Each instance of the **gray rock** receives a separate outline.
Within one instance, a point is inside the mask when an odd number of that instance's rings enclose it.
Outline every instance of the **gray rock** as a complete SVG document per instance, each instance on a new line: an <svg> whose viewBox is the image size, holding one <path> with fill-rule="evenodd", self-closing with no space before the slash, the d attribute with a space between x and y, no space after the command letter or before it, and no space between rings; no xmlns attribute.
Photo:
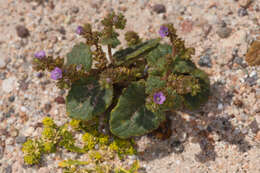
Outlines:
<svg viewBox="0 0 260 173"><path fill-rule="evenodd" d="M153 7L153 11L157 13L157 14L161 13L165 13L166 11L166 7L162 4L155 4Z"/></svg>
<svg viewBox="0 0 260 173"><path fill-rule="evenodd" d="M0 80L5 80L6 78L6 74L8 73L4 72L2 73L0 73Z"/></svg>
<svg viewBox="0 0 260 173"><path fill-rule="evenodd" d="M219 37L222 38L228 38L230 35L232 31L232 29L228 27L219 27L219 28L216 32Z"/></svg>
<svg viewBox="0 0 260 173"><path fill-rule="evenodd" d="M243 65L243 59L240 57L236 56L234 59L234 63L235 63L241 66Z"/></svg>
<svg viewBox="0 0 260 173"><path fill-rule="evenodd" d="M75 6L72 6L70 10L72 13L77 14L79 11L79 7Z"/></svg>
<svg viewBox="0 0 260 173"><path fill-rule="evenodd" d="M59 92L59 95L62 96L67 92L63 89L62 88Z"/></svg>
<svg viewBox="0 0 260 173"><path fill-rule="evenodd" d="M9 102L13 102L15 100L15 96L11 95L13 96L11 96L8 98Z"/></svg>
<svg viewBox="0 0 260 173"><path fill-rule="evenodd" d="M173 149L174 152L178 153L182 153L184 151L184 147L182 143L178 140L175 140L170 143L172 144L170 144Z"/></svg>
<svg viewBox="0 0 260 173"><path fill-rule="evenodd" d="M209 54L204 54L206 55L201 56L198 62L199 65L203 67L212 67L212 64L211 59Z"/></svg>
<svg viewBox="0 0 260 173"><path fill-rule="evenodd" d="M21 136L16 137L16 140L15 140L17 144L21 144L25 143L27 138L26 137L21 135Z"/></svg>
<svg viewBox="0 0 260 173"><path fill-rule="evenodd" d="M247 9L243 8L239 8L238 11L238 16L242 17L248 15Z"/></svg>
<svg viewBox="0 0 260 173"><path fill-rule="evenodd" d="M257 85L258 76L256 71L253 71L249 74L248 79L247 77L245 81L251 86L255 85L256 83Z"/></svg>

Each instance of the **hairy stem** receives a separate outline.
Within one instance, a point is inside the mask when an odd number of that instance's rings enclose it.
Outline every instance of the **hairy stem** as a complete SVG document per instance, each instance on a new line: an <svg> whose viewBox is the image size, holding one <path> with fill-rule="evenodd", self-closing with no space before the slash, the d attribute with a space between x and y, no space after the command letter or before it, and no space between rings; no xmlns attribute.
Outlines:
<svg viewBox="0 0 260 173"><path fill-rule="evenodd" d="M109 60L113 65L114 62L112 56L111 45L108 45L108 56Z"/></svg>

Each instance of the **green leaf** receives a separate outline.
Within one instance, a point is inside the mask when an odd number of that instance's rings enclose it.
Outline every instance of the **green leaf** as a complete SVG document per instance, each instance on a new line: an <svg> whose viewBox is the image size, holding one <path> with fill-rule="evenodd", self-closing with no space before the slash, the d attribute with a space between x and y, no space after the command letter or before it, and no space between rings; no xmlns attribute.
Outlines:
<svg viewBox="0 0 260 173"><path fill-rule="evenodd" d="M120 42L117 37L112 37L114 38L104 38L101 40L101 44L106 45L111 45L112 48L116 48L120 43Z"/></svg>
<svg viewBox="0 0 260 173"><path fill-rule="evenodd" d="M81 81L73 84L69 93L66 100L66 106L67 112L70 117L75 119L86 120L91 120L92 118L101 114L108 108L112 101L113 95L113 89L111 85L110 86L106 88L102 88L97 80L93 78L90 78L86 81Z"/></svg>
<svg viewBox="0 0 260 173"><path fill-rule="evenodd" d="M155 89L163 88L166 87L166 81L160 79L162 78L158 76L149 75L146 83L146 93L148 94L153 93L151 92Z"/></svg>
<svg viewBox="0 0 260 173"><path fill-rule="evenodd" d="M117 51L113 56L116 60L117 61L116 64L119 65L123 64L126 60L127 61L138 58L143 56L151 50L158 46L160 39L152 39L134 46L128 47L128 48Z"/></svg>
<svg viewBox="0 0 260 173"><path fill-rule="evenodd" d="M112 133L120 138L128 138L134 136L138 136L143 135L159 127L160 123L165 119L164 113L157 112L155 113L148 110L145 106L145 101L146 97L145 90L145 85L140 82L134 82L127 87L123 92L119 99L118 103L115 108L111 111L111 115L109 123L110 123L110 128Z"/></svg>
<svg viewBox="0 0 260 173"><path fill-rule="evenodd" d="M72 166L87 165L90 163L86 161L73 160L69 159L70 160L66 160L59 162L58 166L64 168Z"/></svg>
<svg viewBox="0 0 260 173"><path fill-rule="evenodd" d="M92 55L91 51L90 46L87 45L83 43L79 43L73 47L71 52L67 54L67 63L68 65L73 64L79 65L82 64L85 70L90 70L92 65Z"/></svg>
<svg viewBox="0 0 260 173"><path fill-rule="evenodd" d="M160 69L164 69L165 68L166 60L165 56L168 54L171 54L172 50L171 46L166 44L160 44L160 45L155 48L157 49L154 49L150 52L149 53L147 56L147 61L149 66L152 67L156 67Z"/></svg>
<svg viewBox="0 0 260 173"><path fill-rule="evenodd" d="M199 82L201 90L197 95L193 96L190 94L185 95L183 96L185 100L184 103L186 108L190 109L191 110L198 109L202 104L206 103L209 97L210 93L210 82L207 74L203 71L199 69L197 69L192 72L192 75L200 80L199 81Z"/></svg>
<svg viewBox="0 0 260 173"><path fill-rule="evenodd" d="M172 70L173 73L178 74L189 74L193 72L196 68L195 64L191 61L189 60L185 60L179 57L178 56L174 62Z"/></svg>

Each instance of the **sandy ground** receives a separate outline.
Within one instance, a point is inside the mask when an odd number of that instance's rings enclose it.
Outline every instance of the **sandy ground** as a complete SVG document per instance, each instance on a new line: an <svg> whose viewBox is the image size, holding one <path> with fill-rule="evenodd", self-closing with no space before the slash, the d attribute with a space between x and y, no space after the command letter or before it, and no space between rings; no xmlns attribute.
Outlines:
<svg viewBox="0 0 260 173"><path fill-rule="evenodd" d="M66 122L65 106L57 104L54 100L57 96L65 97L66 93L56 88L48 73L39 74L32 69L31 61L35 52L44 49L48 55L65 56L74 44L83 40L75 34L76 27L87 22L93 23L96 30L101 27L98 21L108 12L112 10L124 13L128 21L126 29L137 31L143 39L158 37L158 30L161 24L169 22L173 23L188 46L195 47L196 51L193 61L209 74L211 83L212 94L208 103L197 112L179 112L171 117L173 134L167 141L159 141L148 136L144 136L137 139L138 143L139 159L142 167L149 173L217 173L260 173L260 133L259 129L260 121L260 67L249 67L244 60L246 52L253 40L259 39L260 31L260 0L255 0L250 3L246 0L204 0L199 1L185 0L71 0L49 0L40 5L29 0L0 0L0 121L0 173L47 173L62 172L57 166L59 159L77 157L71 153L53 154L45 156L43 167L28 167L24 165L21 147L26 138L39 136L42 129L36 125L48 114L59 124ZM19 25L28 28L29 37L22 38L18 35L16 29ZM163 6L155 6L159 3ZM25 30L22 34L26 34Z"/></svg>

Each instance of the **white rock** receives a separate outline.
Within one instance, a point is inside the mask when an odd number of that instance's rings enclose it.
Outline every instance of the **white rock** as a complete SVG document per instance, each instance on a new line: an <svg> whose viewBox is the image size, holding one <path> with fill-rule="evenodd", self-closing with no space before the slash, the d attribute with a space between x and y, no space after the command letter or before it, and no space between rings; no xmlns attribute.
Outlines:
<svg viewBox="0 0 260 173"><path fill-rule="evenodd" d="M24 136L31 136L34 131L34 128L33 127L29 127L25 129L23 133Z"/></svg>
<svg viewBox="0 0 260 173"><path fill-rule="evenodd" d="M218 104L218 109L221 110L223 109L223 104L221 103Z"/></svg>
<svg viewBox="0 0 260 173"><path fill-rule="evenodd" d="M21 106L21 110L22 112L26 112L27 110L27 108L23 106Z"/></svg>
<svg viewBox="0 0 260 173"><path fill-rule="evenodd" d="M8 93L12 91L16 85L16 77L10 77L6 79L5 79L2 84L2 87L3 91Z"/></svg>

